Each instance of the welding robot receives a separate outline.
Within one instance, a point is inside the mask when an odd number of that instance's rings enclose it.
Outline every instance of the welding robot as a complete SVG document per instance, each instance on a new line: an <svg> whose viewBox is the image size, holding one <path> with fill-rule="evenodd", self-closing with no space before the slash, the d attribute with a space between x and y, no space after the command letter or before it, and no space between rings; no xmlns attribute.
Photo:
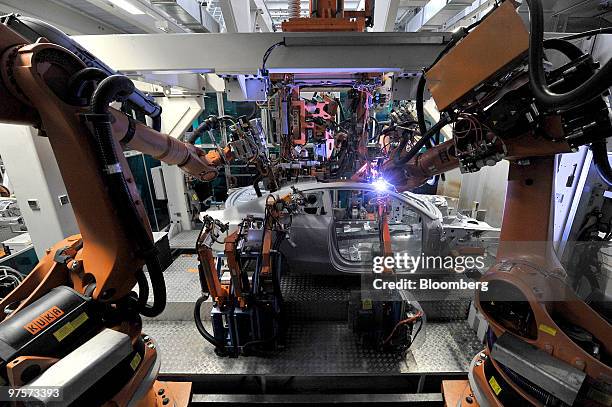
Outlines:
<svg viewBox="0 0 612 407"><path fill-rule="evenodd" d="M417 102L418 130L406 134L382 164L379 172L400 189L410 189L434 175L459 167L467 173L507 158L510 162L507 195L497 264L483 276L490 290L476 295L476 304L490 324L485 350L474 358L462 405L502 406L531 405L610 405L612 372L609 365L611 325L599 312L579 299L564 283L565 274L550 246L554 156L589 144L602 179L612 184L612 171L607 159L606 140L612 133L608 109L602 97L610 85L612 63L599 67L566 39L543 40L542 9L539 0L530 0L530 34L526 31L510 0L493 9L483 21L456 33L441 55L420 77ZM178 165L195 176L210 180L223 156L216 151L210 155L158 132L109 107L110 101L129 100L133 107L157 118L158 112L136 92L128 79L82 62L87 56L46 41L28 38L14 26L0 26L1 75L0 90L0 121L35 126L50 140L82 233L56 244L25 281L0 303L3 313L0 325L0 378L13 386L53 386L61 378L69 402L87 401L87 405L185 405L189 397L189 384L158 383L155 379L159 363L152 338L142 335L140 315L153 316L163 311L165 289L142 204L122 154L122 144ZM442 114L440 121L427 130L423 116L422 98L426 84ZM544 48L562 52L570 62L546 73L543 66ZM441 128L452 123L455 138L432 147L428 143ZM146 264L155 302L147 304L149 285L142 267ZM138 284L139 295L130 291Z"/></svg>
<svg viewBox="0 0 612 407"><path fill-rule="evenodd" d="M506 198L496 264L484 274L482 281L488 282L488 291L476 293L475 304L489 324L485 349L472 360L468 385L459 399L460 406L576 405L581 406L612 406L612 334L611 315L594 303L588 305L578 297L566 282L566 274L553 250L551 240L555 155L574 151L587 144L592 152L594 164L603 182L612 185L612 173L608 159L606 139L612 135L609 109L605 101L612 83L612 60L601 66L570 41L602 32L606 29L547 40L543 39L543 13L541 0L529 0L529 33L515 9L517 5L508 0L494 8L483 20L457 32L435 62L423 72L417 87L417 116L412 131L407 131L379 168L383 177L401 190L411 190L433 176L459 167L463 173L474 172L505 159L510 162ZM423 114L423 93L427 86L441 114L439 122L427 129ZM561 53L566 61L563 66L544 70L545 51ZM429 143L435 134L446 125L452 126L453 138L438 145Z"/></svg>
<svg viewBox="0 0 612 407"><path fill-rule="evenodd" d="M135 89L131 80L115 73L59 31L37 20L7 15L0 25L0 122L32 126L49 139L65 184L81 234L66 238L51 247L35 268L20 285L0 302L0 385L16 387L61 388L62 405L149 406L186 406L190 401L191 383L160 383L156 379L160 364L154 340L142 333L141 315L153 318L164 310L166 299L165 284L142 201L123 153L124 148L141 151L171 165L177 165L187 173L202 180L210 180L217 176L217 166L233 156L230 147L206 153L192 145L159 132L161 110L154 101ZM38 401L53 402L58 393L37 394ZM108 106L113 102L122 102L122 109L137 118ZM146 116L150 117L154 129L146 125ZM147 303L151 290L153 303Z"/></svg>

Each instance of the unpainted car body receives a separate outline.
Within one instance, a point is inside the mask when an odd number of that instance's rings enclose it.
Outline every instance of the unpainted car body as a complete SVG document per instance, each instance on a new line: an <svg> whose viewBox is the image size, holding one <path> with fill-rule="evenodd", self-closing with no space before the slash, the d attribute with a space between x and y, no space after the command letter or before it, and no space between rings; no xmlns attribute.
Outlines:
<svg viewBox="0 0 612 407"><path fill-rule="evenodd" d="M480 243L479 237L484 233L500 231L485 223L466 217L444 217L430 198L407 192L397 193L391 190L380 191L375 184L354 182L341 182L325 183L309 182L292 185L304 194L306 203L304 212L292 216L289 239L280 246L291 271L314 274L345 273L372 273L372 258L381 254L374 199L382 194L388 196L390 205L389 221L393 252L413 256L444 256L462 246L477 247ZM250 186L234 191L227 199L225 209L202 212L201 216L209 215L230 225L230 234L247 215L263 216L267 193L258 198ZM280 196L293 192L290 186L273 193ZM213 249L220 251L224 250L220 245Z"/></svg>

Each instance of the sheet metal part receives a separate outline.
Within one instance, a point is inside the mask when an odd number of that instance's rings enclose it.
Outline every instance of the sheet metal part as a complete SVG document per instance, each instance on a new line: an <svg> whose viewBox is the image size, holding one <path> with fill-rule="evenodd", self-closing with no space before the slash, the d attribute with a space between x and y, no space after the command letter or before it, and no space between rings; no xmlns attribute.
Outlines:
<svg viewBox="0 0 612 407"><path fill-rule="evenodd" d="M504 333L496 341L493 347L492 356L497 362L502 364L558 398L569 405L573 404L585 378L586 373L562 361L508 333Z"/></svg>

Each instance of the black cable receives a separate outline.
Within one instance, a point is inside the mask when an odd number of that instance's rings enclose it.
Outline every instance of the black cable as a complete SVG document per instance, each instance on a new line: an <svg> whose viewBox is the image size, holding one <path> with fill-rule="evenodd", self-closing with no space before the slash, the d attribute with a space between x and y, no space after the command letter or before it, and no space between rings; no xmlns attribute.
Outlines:
<svg viewBox="0 0 612 407"><path fill-rule="evenodd" d="M439 132L442 128L451 122L447 115L443 115L438 122L434 125L424 134L421 137L408 152L404 157L401 157L401 151L405 148L407 141L407 137L403 140L398 149L398 153L394 154L394 164L399 165L404 164L414 157L419 152L421 148L425 146L433 136Z"/></svg>
<svg viewBox="0 0 612 407"><path fill-rule="evenodd" d="M607 150L607 145L605 140L599 140L591 143L591 148L593 155L593 160L597 171L599 175L608 185L608 186L612 186L612 169L609 162Z"/></svg>
<svg viewBox="0 0 612 407"><path fill-rule="evenodd" d="M151 317L159 315L164 310L166 301L166 289L162 270L156 253L154 244L147 228L140 218L140 213L132 199L128 184L120 167L119 154L116 150L115 143L112 133L111 118L108 109L109 104L116 100L123 101L134 91L135 87L131 80L122 75L113 75L100 82L93 94L90 105L91 119L99 156L112 199L125 225L125 233L136 241L140 251L140 255L144 258L151 281L154 297L153 306L145 305L141 307L140 312L143 316Z"/></svg>
<svg viewBox="0 0 612 407"><path fill-rule="evenodd" d="M591 37L599 34L603 34L612 33L612 27L603 27L601 28L595 29L579 33L569 35L557 38L556 39L569 41L586 37Z"/></svg>
<svg viewBox="0 0 612 407"><path fill-rule="evenodd" d="M204 326L201 317L200 313L201 309L201 305L208 299L208 295L203 295L196 301L194 309L194 319L197 329L201 336L214 346L217 352L225 352L225 345L218 342L214 336L209 333Z"/></svg>
<svg viewBox="0 0 612 407"><path fill-rule="evenodd" d="M540 0L528 0L530 22L529 45L529 72L530 86L535 99L545 108L553 110L573 108L586 103L599 96L612 84L612 61L609 61L587 80L576 88L568 92L559 94L552 92L546 83L546 78L543 63L544 56L543 37L544 29L543 8Z"/></svg>
<svg viewBox="0 0 612 407"><path fill-rule="evenodd" d="M274 49L280 46L286 46L285 40L283 38L283 40L279 42L274 44L268 48L264 54L262 62L262 67L261 72L263 76L267 75L266 64L269 57Z"/></svg>
<svg viewBox="0 0 612 407"><path fill-rule="evenodd" d="M425 134L427 130L424 114L424 92L426 83L425 72L423 72L420 78L417 86L416 95L416 100L415 104L417 116L417 121L419 126L420 134Z"/></svg>
<svg viewBox="0 0 612 407"><path fill-rule="evenodd" d="M564 54L568 59L573 60L580 58L583 54L582 50L575 45L565 40L559 39L549 39L544 42L544 48L549 49L556 50Z"/></svg>
<svg viewBox="0 0 612 407"><path fill-rule="evenodd" d="M89 67L81 70L71 76L68 82L68 94L72 97L76 99L85 99L88 104L94 89L91 89L90 94L86 95L82 95L81 92L83 91L82 87L85 82L94 80L101 81L107 77L108 77L108 74L102 70L98 68L93 67Z"/></svg>
<svg viewBox="0 0 612 407"><path fill-rule="evenodd" d="M143 270L140 270L136 276L138 287L138 305L139 309L143 308L147 305L149 293L149 284L145 274Z"/></svg>
<svg viewBox="0 0 612 407"><path fill-rule="evenodd" d="M413 342L414 344L416 340L418 335L421 331L422 328L424 324L423 318L422 316L419 320L420 322L419 327L416 332L412 339L410 347L411 345L412 347Z"/></svg>
<svg viewBox="0 0 612 407"><path fill-rule="evenodd" d="M194 144L197 139L207 131L218 128L219 123L220 123L219 119L215 116L211 115L200 124L191 134L191 135L184 140L185 142L190 144Z"/></svg>
<svg viewBox="0 0 612 407"><path fill-rule="evenodd" d="M612 169L609 162L607 152L607 145L605 139L591 143L591 147L595 167L599 175L608 185L612 185ZM580 58L583 54L581 49L564 39L559 38L555 39L549 39L544 42L544 48L556 50L564 54L568 59L573 60Z"/></svg>

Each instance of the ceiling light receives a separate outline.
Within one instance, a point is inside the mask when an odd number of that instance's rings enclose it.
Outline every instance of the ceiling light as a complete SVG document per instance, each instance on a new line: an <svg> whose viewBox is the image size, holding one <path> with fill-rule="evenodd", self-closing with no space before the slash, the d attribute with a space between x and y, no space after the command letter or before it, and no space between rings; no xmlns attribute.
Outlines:
<svg viewBox="0 0 612 407"><path fill-rule="evenodd" d="M144 12L135 6L127 0L107 0L112 4L117 6L131 14L136 15L141 15L145 14Z"/></svg>

